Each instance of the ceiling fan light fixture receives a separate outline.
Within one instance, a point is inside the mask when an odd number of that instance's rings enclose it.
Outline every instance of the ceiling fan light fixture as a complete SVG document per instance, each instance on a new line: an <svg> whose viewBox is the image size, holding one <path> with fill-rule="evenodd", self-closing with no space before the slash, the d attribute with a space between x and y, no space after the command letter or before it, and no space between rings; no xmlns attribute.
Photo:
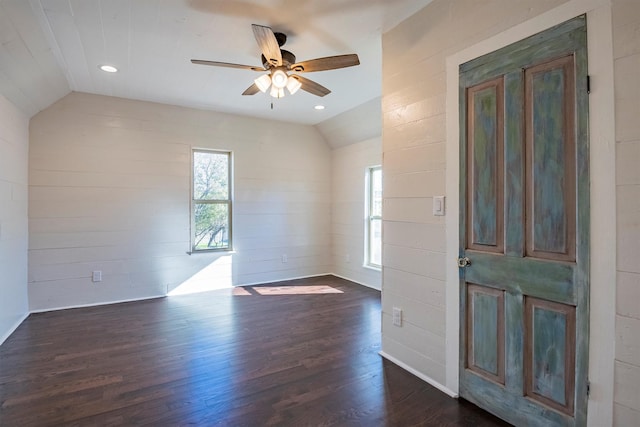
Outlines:
<svg viewBox="0 0 640 427"><path fill-rule="evenodd" d="M274 86L279 89L283 89L287 84L288 80L288 76L287 75L283 70L279 69L275 71L272 74L271 80L273 85Z"/></svg>
<svg viewBox="0 0 640 427"><path fill-rule="evenodd" d="M254 82L261 92L265 93L269 88L271 85L271 79L269 75L265 74L254 80Z"/></svg>
<svg viewBox="0 0 640 427"><path fill-rule="evenodd" d="M291 76L289 76L287 81L287 85L286 86L292 96L294 94L301 88L302 85L298 80Z"/></svg>
<svg viewBox="0 0 640 427"><path fill-rule="evenodd" d="M271 88L270 95L275 98L282 98L285 96L284 89L282 88L278 88L274 85L272 85Z"/></svg>

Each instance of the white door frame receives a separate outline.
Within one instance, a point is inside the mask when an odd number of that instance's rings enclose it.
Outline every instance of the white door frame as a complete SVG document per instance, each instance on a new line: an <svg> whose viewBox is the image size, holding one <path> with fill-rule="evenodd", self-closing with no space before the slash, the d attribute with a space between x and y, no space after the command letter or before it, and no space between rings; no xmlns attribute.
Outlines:
<svg viewBox="0 0 640 427"><path fill-rule="evenodd" d="M571 0L562 5L448 57L446 61L447 91L446 114L447 135L446 152L446 181L447 212L446 222L447 258L446 276L446 388L457 393L459 377L459 286L458 269L455 261L458 255L459 229L459 65L547 29L582 14L587 14L588 68L592 83L589 104L591 199L591 241L590 286L590 298L589 377L591 384L588 412L588 426L613 425L613 386L615 347L615 321L616 239L611 237L616 235L614 79L611 5L609 0Z"/></svg>

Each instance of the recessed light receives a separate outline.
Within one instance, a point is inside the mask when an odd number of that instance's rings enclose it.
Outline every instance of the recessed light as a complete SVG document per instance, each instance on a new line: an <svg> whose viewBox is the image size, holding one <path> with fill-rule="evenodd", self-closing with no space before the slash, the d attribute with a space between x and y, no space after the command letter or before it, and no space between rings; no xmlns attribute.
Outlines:
<svg viewBox="0 0 640 427"><path fill-rule="evenodd" d="M325 106L321 105L316 105L314 108L314 109L319 110L324 110L325 108Z"/></svg>
<svg viewBox="0 0 640 427"><path fill-rule="evenodd" d="M115 73L119 70L115 67L110 65L102 65L98 67L103 71L110 73Z"/></svg>

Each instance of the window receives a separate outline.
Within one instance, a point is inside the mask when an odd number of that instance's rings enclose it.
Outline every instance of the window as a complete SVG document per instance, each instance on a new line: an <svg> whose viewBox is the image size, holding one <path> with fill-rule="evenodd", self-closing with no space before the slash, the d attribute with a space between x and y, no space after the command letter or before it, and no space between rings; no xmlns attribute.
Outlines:
<svg viewBox="0 0 640 427"><path fill-rule="evenodd" d="M381 257L382 243L381 235L382 233L382 170L380 166L367 168L366 189L366 215L365 246L366 250L365 257L365 265L374 268L380 268L382 263Z"/></svg>
<svg viewBox="0 0 640 427"><path fill-rule="evenodd" d="M232 219L232 195L231 156L230 152L204 150L193 150L192 173L192 251L228 250L232 249L231 235Z"/></svg>

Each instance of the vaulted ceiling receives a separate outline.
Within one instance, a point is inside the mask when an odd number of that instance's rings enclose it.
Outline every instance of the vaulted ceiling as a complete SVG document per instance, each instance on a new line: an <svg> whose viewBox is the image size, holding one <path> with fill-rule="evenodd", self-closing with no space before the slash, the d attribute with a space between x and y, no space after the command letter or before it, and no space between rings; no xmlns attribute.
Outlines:
<svg viewBox="0 0 640 427"><path fill-rule="evenodd" d="M428 4L430 0L0 0L0 93L31 116L72 91L76 91L170 104L306 124L316 124L377 98L381 93L381 34ZM352 53L359 54L361 66L304 74L333 92L322 98L301 91L277 100L262 92L249 97L240 95L260 74L250 70L212 67L190 64L192 58L261 66L260 51L250 27L253 23L268 26L289 36L285 48L294 53L299 61L321 57ZM110 75L98 69L101 64L115 65L119 71ZM312 108L319 103L326 109L319 111Z"/></svg>

